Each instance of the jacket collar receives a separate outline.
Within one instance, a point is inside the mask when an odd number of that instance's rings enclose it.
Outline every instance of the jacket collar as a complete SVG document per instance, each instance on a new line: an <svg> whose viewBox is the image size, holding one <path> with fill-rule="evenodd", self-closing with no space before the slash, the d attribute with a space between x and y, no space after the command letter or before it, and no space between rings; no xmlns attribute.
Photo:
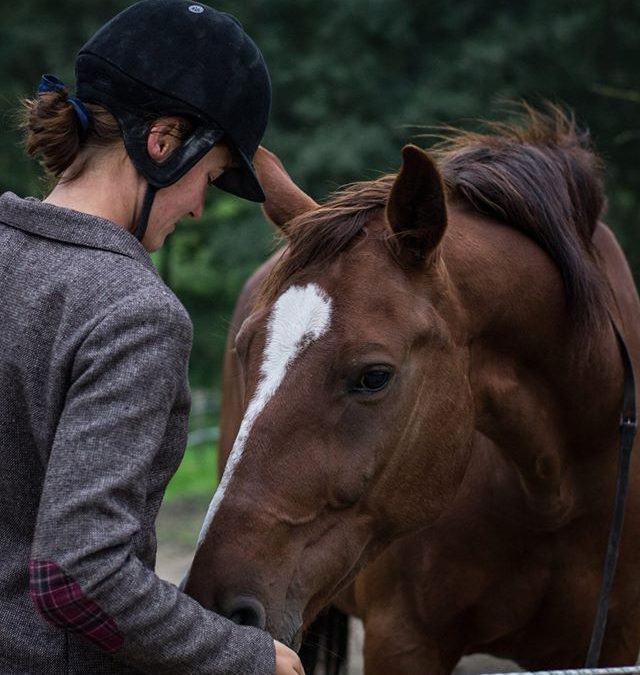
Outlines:
<svg viewBox="0 0 640 675"><path fill-rule="evenodd" d="M0 222L10 226L40 237L84 247L108 251L127 256L136 260L156 272L148 252L132 234L108 220L95 216L49 204L31 197L24 199L10 192L0 195Z"/></svg>

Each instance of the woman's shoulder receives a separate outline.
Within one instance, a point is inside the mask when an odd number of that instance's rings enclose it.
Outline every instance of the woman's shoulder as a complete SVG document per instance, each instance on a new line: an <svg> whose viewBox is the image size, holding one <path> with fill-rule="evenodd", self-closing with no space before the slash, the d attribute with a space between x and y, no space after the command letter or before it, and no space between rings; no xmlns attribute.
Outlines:
<svg viewBox="0 0 640 675"><path fill-rule="evenodd" d="M55 306L61 301L79 315L95 315L116 307L131 309L151 306L160 311L170 311L176 318L188 322L189 318L180 301L166 285L156 270L149 255L132 235L114 224L101 218L47 204L34 199L22 199L8 192L0 197L0 222L7 226L7 232L1 233L3 246L0 256L5 267L16 271L26 283L16 284L16 292L25 293L28 288L36 305L46 296L52 299Z"/></svg>
<svg viewBox="0 0 640 675"><path fill-rule="evenodd" d="M70 281L67 293L81 303L89 299L93 307L93 312L100 315L114 314L138 315L141 319L145 316L159 315L172 324L191 330L191 320L183 304L154 269L126 256L114 256L104 252L98 252L93 258L91 265L80 264L76 266L75 273ZM87 298L86 291L78 296L78 292L83 288L91 288Z"/></svg>

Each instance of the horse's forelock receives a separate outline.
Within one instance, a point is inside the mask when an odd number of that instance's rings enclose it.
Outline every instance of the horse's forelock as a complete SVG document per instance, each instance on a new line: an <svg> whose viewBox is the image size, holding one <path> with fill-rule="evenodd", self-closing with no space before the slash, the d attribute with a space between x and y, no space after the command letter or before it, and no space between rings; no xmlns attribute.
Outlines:
<svg viewBox="0 0 640 675"><path fill-rule="evenodd" d="M302 270L310 271L332 261L364 233L366 224L378 213L384 210L395 175L386 175L374 181L354 183L345 187L336 193L324 204L318 208L301 215L287 224L284 254L265 281L260 293L259 304L271 303L283 287L294 275Z"/></svg>

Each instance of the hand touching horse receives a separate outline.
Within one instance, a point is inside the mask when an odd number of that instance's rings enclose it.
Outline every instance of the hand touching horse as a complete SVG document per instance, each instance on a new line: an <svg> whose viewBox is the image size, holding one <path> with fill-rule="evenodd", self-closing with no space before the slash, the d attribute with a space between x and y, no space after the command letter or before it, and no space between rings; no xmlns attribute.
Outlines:
<svg viewBox="0 0 640 675"><path fill-rule="evenodd" d="M287 236L287 247L251 278L238 304L226 360L222 453L229 456L185 589L203 604L245 623L264 626L277 638L295 647L316 613L332 600L363 618L366 675L446 675L466 652L482 651L515 660L529 669L583 665L593 622L614 495L624 368L611 321L615 321L629 348L637 372L640 361L640 306L627 264L611 232L600 221L603 199L597 164L571 120L554 110L549 116L531 111L526 129L501 126L489 135L462 134L429 155L414 146L405 147L400 174L350 186L321 207L297 189L276 161L263 154L259 168L270 198L265 209ZM634 663L640 643L640 549L634 536L640 525L640 465L636 460L602 660L603 666Z"/></svg>

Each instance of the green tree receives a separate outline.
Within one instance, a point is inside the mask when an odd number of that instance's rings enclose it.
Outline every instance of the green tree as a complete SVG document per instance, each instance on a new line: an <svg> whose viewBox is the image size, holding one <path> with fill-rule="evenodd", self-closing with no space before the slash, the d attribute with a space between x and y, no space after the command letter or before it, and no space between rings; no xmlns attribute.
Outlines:
<svg viewBox="0 0 640 675"><path fill-rule="evenodd" d="M617 232L635 271L640 273L640 229L635 225L640 211L640 135L637 73L640 0L520 0L475 0L416 2L412 0L251 0L243 3L211 0L216 7L236 15L263 50L272 74L274 94L272 117L265 144L277 152L300 185L318 200L345 182L373 177L399 167L401 145L411 140L428 146L430 126L446 123L474 127L477 119L504 117L504 101L549 99L570 106L584 125L588 125L605 162L609 208L607 219ZM212 195L203 222L179 224L168 249L157 257L159 266L193 315L196 331L191 380L205 386L217 377L228 318L242 282L274 246L272 232L256 207L220 193ZM19 97L32 94L42 72L53 72L72 82L73 55L95 28L128 3L122 0L60 0L56 3L29 0L5 7L0 33L0 188L38 195L37 170L22 158L12 113Z"/></svg>

